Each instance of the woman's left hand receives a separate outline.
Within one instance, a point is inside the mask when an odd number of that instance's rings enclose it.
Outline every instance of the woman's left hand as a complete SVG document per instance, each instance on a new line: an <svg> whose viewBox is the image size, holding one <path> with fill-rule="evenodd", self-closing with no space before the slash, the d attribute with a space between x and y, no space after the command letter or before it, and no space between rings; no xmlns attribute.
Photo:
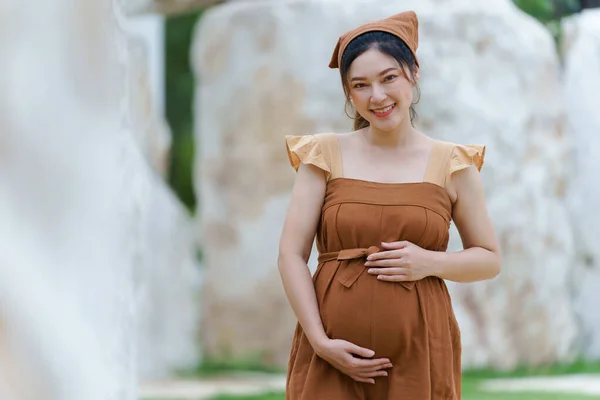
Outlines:
<svg viewBox="0 0 600 400"><path fill-rule="evenodd" d="M431 265L433 264L431 260L435 252L424 249L408 241L398 241L400 242L382 243L381 251L368 256L365 265L368 269L368 273L372 275L376 275L379 280L393 282L412 281L416 281L432 275Z"/></svg>

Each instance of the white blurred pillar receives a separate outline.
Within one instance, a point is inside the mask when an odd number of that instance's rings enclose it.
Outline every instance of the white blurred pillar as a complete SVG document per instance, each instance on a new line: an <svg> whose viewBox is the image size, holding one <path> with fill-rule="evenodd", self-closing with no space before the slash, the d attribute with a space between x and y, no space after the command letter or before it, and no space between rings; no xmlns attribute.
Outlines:
<svg viewBox="0 0 600 400"><path fill-rule="evenodd" d="M142 40L146 47L147 55L146 62L146 66L149 72L152 101L155 108L163 117L165 114L165 58L164 43L165 19L162 15L152 14L145 14L141 15L133 15L122 19L122 28L131 36Z"/></svg>

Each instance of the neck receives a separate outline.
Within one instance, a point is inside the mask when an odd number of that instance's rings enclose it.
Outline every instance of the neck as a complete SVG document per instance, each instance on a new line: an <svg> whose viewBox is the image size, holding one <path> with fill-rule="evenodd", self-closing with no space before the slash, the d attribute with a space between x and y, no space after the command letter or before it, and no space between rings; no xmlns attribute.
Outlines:
<svg viewBox="0 0 600 400"><path fill-rule="evenodd" d="M383 131L371 126L365 128L364 135L367 141L372 145L383 147L403 147L417 139L418 134L412 126L409 115L406 115L402 122L398 127L391 131Z"/></svg>

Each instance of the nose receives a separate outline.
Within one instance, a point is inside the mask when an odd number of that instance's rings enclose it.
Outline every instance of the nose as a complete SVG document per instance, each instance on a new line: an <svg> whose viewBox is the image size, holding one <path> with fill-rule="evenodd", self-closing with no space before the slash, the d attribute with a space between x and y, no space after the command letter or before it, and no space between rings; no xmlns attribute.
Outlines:
<svg viewBox="0 0 600 400"><path fill-rule="evenodd" d="M373 85L372 87L371 98L371 102L375 104L380 104L385 100L387 96L384 89L381 85Z"/></svg>

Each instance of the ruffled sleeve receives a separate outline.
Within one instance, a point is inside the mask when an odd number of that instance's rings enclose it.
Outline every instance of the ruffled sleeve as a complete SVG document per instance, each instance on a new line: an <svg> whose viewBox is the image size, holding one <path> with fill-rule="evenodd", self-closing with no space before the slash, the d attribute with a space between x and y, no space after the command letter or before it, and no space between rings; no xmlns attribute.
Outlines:
<svg viewBox="0 0 600 400"><path fill-rule="evenodd" d="M450 161L450 169L447 175L450 175L457 171L467 168L472 165L475 165L480 172L483 165L484 161L486 147L483 145L462 145L456 144L453 149Z"/></svg>
<svg viewBox="0 0 600 400"><path fill-rule="evenodd" d="M296 136L288 135L285 139L288 156L291 166L297 171L301 163L314 165L323 170L328 174L330 174L331 170L325 158L317 137L313 135Z"/></svg>

